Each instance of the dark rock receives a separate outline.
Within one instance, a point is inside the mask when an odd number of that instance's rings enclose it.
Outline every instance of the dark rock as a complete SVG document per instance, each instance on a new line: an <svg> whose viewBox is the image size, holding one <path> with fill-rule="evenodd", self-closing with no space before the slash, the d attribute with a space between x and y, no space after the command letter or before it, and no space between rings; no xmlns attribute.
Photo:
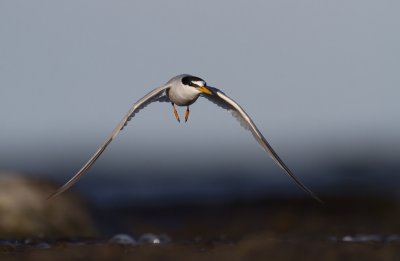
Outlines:
<svg viewBox="0 0 400 261"><path fill-rule="evenodd" d="M16 173L4 172L0 172L0 238L53 237L92 236L96 233L88 211L83 202L79 197L70 193L66 193L54 199L47 200L48 196L57 189L57 186L47 181L24 176Z"/></svg>

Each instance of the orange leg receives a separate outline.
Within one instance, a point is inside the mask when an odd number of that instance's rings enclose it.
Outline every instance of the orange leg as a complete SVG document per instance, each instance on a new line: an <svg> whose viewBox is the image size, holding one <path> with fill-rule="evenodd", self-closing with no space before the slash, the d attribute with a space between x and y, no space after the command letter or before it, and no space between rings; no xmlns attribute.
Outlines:
<svg viewBox="0 0 400 261"><path fill-rule="evenodd" d="M189 106L187 106L187 109L185 115L185 123L187 122L189 115L189 111L190 113L189 108Z"/></svg>
<svg viewBox="0 0 400 261"><path fill-rule="evenodd" d="M175 118L176 118L179 123L180 121L180 119L177 111L175 107L175 104L173 103L171 103L173 107Z"/></svg>

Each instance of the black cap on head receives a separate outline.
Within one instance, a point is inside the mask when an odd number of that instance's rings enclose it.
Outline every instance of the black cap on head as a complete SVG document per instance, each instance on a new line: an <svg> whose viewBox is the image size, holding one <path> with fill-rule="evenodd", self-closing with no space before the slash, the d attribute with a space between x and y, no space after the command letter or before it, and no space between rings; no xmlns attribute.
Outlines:
<svg viewBox="0 0 400 261"><path fill-rule="evenodd" d="M182 82L185 86L186 85L194 87L201 87L206 86L206 82L202 79L198 77L194 76L186 76L182 78Z"/></svg>

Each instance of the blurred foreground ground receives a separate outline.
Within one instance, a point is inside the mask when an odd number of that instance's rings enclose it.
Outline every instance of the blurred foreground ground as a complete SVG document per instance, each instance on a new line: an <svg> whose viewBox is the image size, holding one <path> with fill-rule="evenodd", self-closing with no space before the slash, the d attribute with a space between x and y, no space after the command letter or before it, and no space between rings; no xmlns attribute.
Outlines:
<svg viewBox="0 0 400 261"><path fill-rule="evenodd" d="M399 243L393 244L338 244L330 242L323 242L315 240L299 241L291 241L279 239L266 235L243 240L235 244L219 244L205 247L189 244L173 244L166 246L154 246L124 247L107 245L95 246L59 247L47 250L33 250L16 253L10 253L2 254L2 260L13 260L17 259L24 260L399 260Z"/></svg>
<svg viewBox="0 0 400 261"><path fill-rule="evenodd" d="M19 245L3 244L1 249L1 260L69 260L73 259L88 260L261 260L400 260L400 202L393 200L364 197L366 198L324 198L327 204L321 205L307 198L303 200L297 199L289 200L270 199L255 201L234 202L222 205L187 205L138 207L128 205L116 208L89 204L91 215L97 229L97 235L92 237L49 237L32 235L29 242L25 241ZM121 245L110 243L109 238L118 233L128 234L137 240L143 234L150 233L167 235L171 240L163 244L143 244ZM55 199L60 202L65 199Z"/></svg>

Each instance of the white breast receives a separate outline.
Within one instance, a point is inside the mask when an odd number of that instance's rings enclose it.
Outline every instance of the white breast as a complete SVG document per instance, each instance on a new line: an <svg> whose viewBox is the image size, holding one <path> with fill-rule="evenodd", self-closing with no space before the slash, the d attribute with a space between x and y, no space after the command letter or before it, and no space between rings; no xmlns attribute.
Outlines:
<svg viewBox="0 0 400 261"><path fill-rule="evenodd" d="M170 88L168 92L168 96L169 100L179 106L187 106L192 104L196 101L200 94L200 93L197 89L185 85L179 84L180 85L175 85Z"/></svg>

